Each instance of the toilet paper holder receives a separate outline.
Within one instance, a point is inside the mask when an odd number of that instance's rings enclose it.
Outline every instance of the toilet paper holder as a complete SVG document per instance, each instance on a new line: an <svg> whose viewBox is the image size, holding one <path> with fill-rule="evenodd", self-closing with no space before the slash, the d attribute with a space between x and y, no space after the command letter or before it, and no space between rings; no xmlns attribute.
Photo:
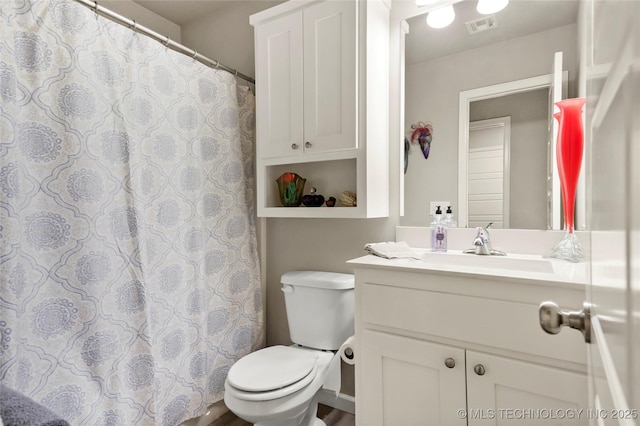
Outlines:
<svg viewBox="0 0 640 426"><path fill-rule="evenodd" d="M348 338L345 341L341 346L339 350L340 357L345 363L350 365L354 365L356 361L356 357L355 342L355 338L353 335Z"/></svg>

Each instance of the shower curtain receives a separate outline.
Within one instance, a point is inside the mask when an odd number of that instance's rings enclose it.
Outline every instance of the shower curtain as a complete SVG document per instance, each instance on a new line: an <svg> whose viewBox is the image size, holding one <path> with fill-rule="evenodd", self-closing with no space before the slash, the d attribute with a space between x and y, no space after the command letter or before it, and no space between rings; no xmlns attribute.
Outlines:
<svg viewBox="0 0 640 426"><path fill-rule="evenodd" d="M0 3L0 381L49 408L74 425L174 425L203 413L209 405L223 398L225 376L235 360L262 346L262 305L254 219L253 135L254 97L227 72L212 69L153 40L100 16L74 1L7 0Z"/></svg>

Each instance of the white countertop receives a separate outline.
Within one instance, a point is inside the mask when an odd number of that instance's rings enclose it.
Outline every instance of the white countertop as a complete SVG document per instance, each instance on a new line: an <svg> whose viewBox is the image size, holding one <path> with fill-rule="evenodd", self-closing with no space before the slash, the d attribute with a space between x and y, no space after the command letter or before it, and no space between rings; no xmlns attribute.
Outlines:
<svg viewBox="0 0 640 426"><path fill-rule="evenodd" d="M444 253L421 249L413 249L421 258L420 260L411 258L393 259L387 259L373 255L367 255L348 261L349 264L391 270L438 273L450 275L478 276L484 278L488 276L530 281L541 281L566 285L584 285L589 283L589 273L588 262L573 263L557 259L546 259L538 255L507 254L507 256L484 256L464 253L460 250L450 250Z"/></svg>

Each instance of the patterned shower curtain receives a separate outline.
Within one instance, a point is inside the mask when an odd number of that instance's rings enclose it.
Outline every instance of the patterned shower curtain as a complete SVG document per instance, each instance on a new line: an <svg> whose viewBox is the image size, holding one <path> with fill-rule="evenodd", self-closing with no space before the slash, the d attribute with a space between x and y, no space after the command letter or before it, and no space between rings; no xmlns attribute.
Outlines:
<svg viewBox="0 0 640 426"><path fill-rule="evenodd" d="M208 405L222 399L227 371L237 359L262 345L262 308L253 207L253 96L228 73L212 69L107 19L70 0L3 0L0 4L0 358L0 382L34 399L75 425L174 425L203 413Z"/></svg>

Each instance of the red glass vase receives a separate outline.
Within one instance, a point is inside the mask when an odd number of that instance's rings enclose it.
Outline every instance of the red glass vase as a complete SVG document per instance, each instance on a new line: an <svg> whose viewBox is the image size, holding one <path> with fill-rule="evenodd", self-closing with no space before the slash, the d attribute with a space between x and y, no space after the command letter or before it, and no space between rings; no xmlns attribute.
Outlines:
<svg viewBox="0 0 640 426"><path fill-rule="evenodd" d="M555 247L550 257L563 259L575 262L584 259L584 252L577 237L574 233L575 203L576 193L582 161L584 146L584 134L582 116L582 109L585 103L585 98L574 98L560 101L555 103L561 111L553 115L559 121L559 126L556 150L557 166L559 175L562 194L564 225L566 233L562 240Z"/></svg>

